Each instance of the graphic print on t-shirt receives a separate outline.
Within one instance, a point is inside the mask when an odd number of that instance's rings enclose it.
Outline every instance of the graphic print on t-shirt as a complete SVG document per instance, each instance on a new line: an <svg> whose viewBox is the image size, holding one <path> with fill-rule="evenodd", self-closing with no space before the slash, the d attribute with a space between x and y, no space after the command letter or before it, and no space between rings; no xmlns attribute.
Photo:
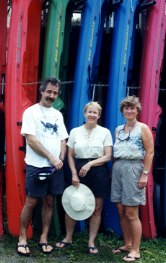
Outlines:
<svg viewBox="0 0 166 263"><path fill-rule="evenodd" d="M41 121L41 123L42 123L44 127L43 131L46 132L48 128L49 131L50 129L50 133L53 134L55 133L53 132L58 133L57 131L58 129L58 125L55 123L56 124L52 124L48 122L44 123L46 122Z"/></svg>

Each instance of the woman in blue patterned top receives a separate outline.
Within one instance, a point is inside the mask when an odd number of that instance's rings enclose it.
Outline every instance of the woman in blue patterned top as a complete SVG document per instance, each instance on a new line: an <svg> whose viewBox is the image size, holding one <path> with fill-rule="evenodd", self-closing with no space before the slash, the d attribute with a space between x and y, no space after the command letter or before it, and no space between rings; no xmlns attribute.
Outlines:
<svg viewBox="0 0 166 263"><path fill-rule="evenodd" d="M139 216L139 205L145 205L145 192L148 178L148 174L151 166L154 153L154 149L152 133L147 125L137 121L137 115L142 109L138 98L134 96L128 96L120 103L120 110L125 118L126 122L125 124L117 127L115 131L114 158L114 162L112 172L111 201L116 203L120 218L121 229L122 229L124 240L124 245L119 248L113 249L113 253L129 252L129 254L122 259L128 262L135 261L140 258L140 253L139 249L142 233L142 228Z"/></svg>

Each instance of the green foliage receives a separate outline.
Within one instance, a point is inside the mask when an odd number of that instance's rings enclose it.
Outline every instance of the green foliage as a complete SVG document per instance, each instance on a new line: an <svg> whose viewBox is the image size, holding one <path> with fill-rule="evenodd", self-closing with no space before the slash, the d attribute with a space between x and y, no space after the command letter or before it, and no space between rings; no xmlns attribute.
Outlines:
<svg viewBox="0 0 166 263"><path fill-rule="evenodd" d="M125 262L121 259L126 255L124 253L114 254L112 251L113 248L118 247L123 245L123 239L115 235L108 235L100 232L97 236L95 244L99 251L99 255L92 255L88 254L87 246L88 240L88 232L83 232L81 233L75 232L73 238L73 244L70 246L63 249L55 249L50 255L46 255L40 252L38 245L39 238L40 238L39 234L35 234L32 239L27 242L31 251L31 254L29 258L21 257L16 253L16 245L18 241L18 238L13 237L10 233L6 233L5 236L0 239L0 262L14 262L16 263L21 262L38 263L36 262L45 263L50 263L55 262L62 263L66 262L75 263L73 262L82 263L94 262L109 263L114 263ZM153 240L148 240L142 239L140 249L141 259L136 262L145 262L166 263L166 250L165 248L166 240L162 238L157 238ZM53 247L56 243L64 238L64 236L58 237L49 237L49 242Z"/></svg>

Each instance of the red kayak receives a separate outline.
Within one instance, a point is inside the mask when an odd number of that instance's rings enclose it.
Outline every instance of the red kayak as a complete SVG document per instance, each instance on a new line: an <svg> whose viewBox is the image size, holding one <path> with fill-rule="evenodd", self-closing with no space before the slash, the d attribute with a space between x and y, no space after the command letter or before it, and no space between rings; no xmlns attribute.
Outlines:
<svg viewBox="0 0 166 263"><path fill-rule="evenodd" d="M148 9L147 16L147 20L145 29L145 33L142 58L140 86L140 93L139 95L141 103L143 109L140 115L140 121L148 125L153 135L154 142L155 142L157 126L162 110L158 103L158 92L162 69L162 61L164 56L165 36L166 25L165 6L165 0L157 0L155 5ZM148 183L146 193L146 206L141 206L141 216L143 236L146 238L155 238L156 234L156 230L154 218L153 199L153 191L154 187L153 174L153 164L148 176Z"/></svg>
<svg viewBox="0 0 166 263"><path fill-rule="evenodd" d="M25 158L23 136L20 134L22 121L22 116L25 109L37 102L37 84L26 85L29 83L37 82L38 78L39 43L40 39L41 18L42 0L12 0L12 10L10 27L8 45L8 55L6 79L6 98L5 102L6 128L6 189L7 211L8 228L12 235L19 236L19 228L20 214L25 202L25 167L24 156ZM32 235L32 226L30 225L27 233L29 239Z"/></svg>
<svg viewBox="0 0 166 263"><path fill-rule="evenodd" d="M7 31L7 1L5 0L0 0L0 49L0 84L1 82L0 91L0 237L2 237L4 232L3 229L3 189L2 185L3 177L3 167L2 167L4 156L4 146L5 136L4 117L4 109L3 100L5 80L6 60L6 51Z"/></svg>
<svg viewBox="0 0 166 263"><path fill-rule="evenodd" d="M7 1L5 0L0 0L0 84L1 82L0 91L0 95L2 95L4 94L3 90L4 88L3 83L5 83L5 79L6 63L6 50L7 32ZM0 110L4 111L3 98L4 97L0 97Z"/></svg>

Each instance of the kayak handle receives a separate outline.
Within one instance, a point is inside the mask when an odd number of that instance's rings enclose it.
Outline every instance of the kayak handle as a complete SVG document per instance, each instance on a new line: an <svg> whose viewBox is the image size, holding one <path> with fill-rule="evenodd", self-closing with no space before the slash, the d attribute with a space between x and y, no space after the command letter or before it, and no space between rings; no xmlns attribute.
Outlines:
<svg viewBox="0 0 166 263"><path fill-rule="evenodd" d="M110 6L111 9L116 8L114 7L121 5L119 4L123 3L123 0L120 0L110 5Z"/></svg>
<svg viewBox="0 0 166 263"><path fill-rule="evenodd" d="M75 9L77 9L87 1L88 0L80 0L79 2L75 4Z"/></svg>
<svg viewBox="0 0 166 263"><path fill-rule="evenodd" d="M113 10L121 4L123 3L123 0L120 0L115 3L111 4L110 3L108 10L108 14L112 13Z"/></svg>
<svg viewBox="0 0 166 263"><path fill-rule="evenodd" d="M150 2L147 4L141 7L141 10L144 10L156 4L156 1L151 1L153 2Z"/></svg>

